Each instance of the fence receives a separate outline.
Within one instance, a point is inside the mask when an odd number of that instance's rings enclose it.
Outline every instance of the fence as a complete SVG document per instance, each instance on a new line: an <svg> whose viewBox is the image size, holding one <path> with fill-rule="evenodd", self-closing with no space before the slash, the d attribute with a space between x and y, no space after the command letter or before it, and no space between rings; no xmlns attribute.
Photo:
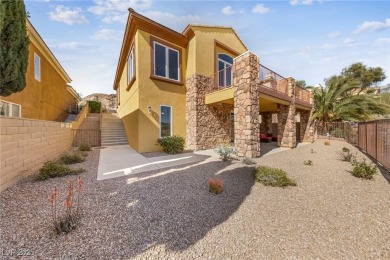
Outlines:
<svg viewBox="0 0 390 260"><path fill-rule="evenodd" d="M363 150L369 155L390 170L390 119L384 119L375 121L359 123L359 135L358 146Z"/></svg>
<svg viewBox="0 0 390 260"><path fill-rule="evenodd" d="M99 129L72 129L73 137L73 146L81 146L79 145L87 144L95 147L97 146L101 146L101 130Z"/></svg>
<svg viewBox="0 0 390 260"><path fill-rule="evenodd" d="M388 169L390 169L390 119L384 119L375 121L354 123L346 122L338 122L328 123L317 127L317 138L322 139L333 139L344 140L352 144L357 146Z"/></svg>

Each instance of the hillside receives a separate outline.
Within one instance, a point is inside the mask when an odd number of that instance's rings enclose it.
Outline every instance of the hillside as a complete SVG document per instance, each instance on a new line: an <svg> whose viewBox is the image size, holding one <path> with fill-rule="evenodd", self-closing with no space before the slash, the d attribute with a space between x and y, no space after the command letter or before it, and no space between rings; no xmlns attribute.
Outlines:
<svg viewBox="0 0 390 260"><path fill-rule="evenodd" d="M98 93L94 93L85 97L84 97L80 103L82 106L87 102L85 101L89 101L93 100L101 102L103 106L104 107L108 109L116 109L117 107L117 98L116 94L108 94Z"/></svg>

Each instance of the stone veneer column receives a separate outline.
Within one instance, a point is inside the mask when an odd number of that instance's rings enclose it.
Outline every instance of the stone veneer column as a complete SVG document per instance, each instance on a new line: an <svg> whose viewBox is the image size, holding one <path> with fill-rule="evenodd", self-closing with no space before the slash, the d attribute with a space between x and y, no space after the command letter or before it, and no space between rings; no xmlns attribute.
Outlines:
<svg viewBox="0 0 390 260"><path fill-rule="evenodd" d="M292 148L296 147L296 121L295 114L296 110L295 101L295 81L292 77L287 78L288 86L288 94L291 99L291 105L279 105L280 111L278 114L278 145L282 147L287 147Z"/></svg>
<svg viewBox="0 0 390 260"><path fill-rule="evenodd" d="M301 141L304 142L314 142L314 138L315 130L314 122L311 118L314 111L314 106L311 111L302 111L300 112L301 116L301 131L300 129L301 137ZM313 104L314 96L313 90L309 90L310 94L310 103Z"/></svg>
<svg viewBox="0 0 390 260"><path fill-rule="evenodd" d="M260 156L259 129L259 92L258 88L259 84L259 58L251 52L247 52L233 60L234 62L233 81L236 88L234 94L234 113L235 147L237 156L253 158Z"/></svg>
<svg viewBox="0 0 390 260"><path fill-rule="evenodd" d="M220 104L206 105L205 102L206 89L213 84L213 79L199 74L195 74L187 78L186 83L186 149L195 150L215 148L215 146L221 143L230 143L230 114L233 109L233 105L218 103Z"/></svg>

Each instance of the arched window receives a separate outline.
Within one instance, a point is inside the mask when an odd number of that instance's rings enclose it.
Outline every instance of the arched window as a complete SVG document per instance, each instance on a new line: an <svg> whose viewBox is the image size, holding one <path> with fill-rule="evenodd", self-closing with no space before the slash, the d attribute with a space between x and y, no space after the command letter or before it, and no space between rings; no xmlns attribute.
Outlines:
<svg viewBox="0 0 390 260"><path fill-rule="evenodd" d="M218 75L219 83L218 83L220 87L226 87L231 86L232 82L232 71L231 67L233 63L233 58L230 56L226 54L218 54Z"/></svg>

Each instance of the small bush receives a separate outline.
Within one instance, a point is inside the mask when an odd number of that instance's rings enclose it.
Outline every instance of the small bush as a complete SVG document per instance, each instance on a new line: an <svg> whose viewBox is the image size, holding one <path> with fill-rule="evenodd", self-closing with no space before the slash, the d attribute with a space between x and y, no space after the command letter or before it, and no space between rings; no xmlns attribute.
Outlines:
<svg viewBox="0 0 390 260"><path fill-rule="evenodd" d="M85 157L80 154L76 153L74 154L65 154L61 156L60 161L65 164L69 165L70 164L80 163L85 161Z"/></svg>
<svg viewBox="0 0 390 260"><path fill-rule="evenodd" d="M174 154L178 153L183 152L184 148L185 141L183 137L175 135L174 136L164 137L161 138L157 140L157 143L162 147L163 151L170 154Z"/></svg>
<svg viewBox="0 0 390 260"><path fill-rule="evenodd" d="M101 103L97 101L89 101L88 104L89 102L90 112L93 113L100 113Z"/></svg>
<svg viewBox="0 0 390 260"><path fill-rule="evenodd" d="M249 158L245 157L242 159L242 163L246 164L247 165L253 165L257 163L253 160Z"/></svg>
<svg viewBox="0 0 390 260"><path fill-rule="evenodd" d="M216 178L215 179L211 178L208 180L209 192L216 194L218 194L222 192L223 190L223 183L222 179Z"/></svg>
<svg viewBox="0 0 390 260"><path fill-rule="evenodd" d="M325 145L329 146L331 144L330 141L325 141L324 144Z"/></svg>
<svg viewBox="0 0 390 260"><path fill-rule="evenodd" d="M67 233L74 229L78 224L80 220L80 195L82 188L82 181L79 176L77 179L77 187L74 187L72 178L69 180L69 184L65 201L64 205L65 207L65 214L60 217L57 211L57 199L59 195L59 191L56 187L53 191L50 199L51 209L51 216L54 229L58 234L63 233ZM76 200L74 197L75 193L77 193Z"/></svg>
<svg viewBox="0 0 390 260"><path fill-rule="evenodd" d="M372 179L373 177L377 172L377 168L376 166L371 164L367 164L365 160L364 160L360 162L358 162L356 161L353 166L352 175L359 178L368 179Z"/></svg>
<svg viewBox="0 0 390 260"><path fill-rule="evenodd" d="M303 165L306 165L313 166L313 162L310 160L302 162L305 164Z"/></svg>
<svg viewBox="0 0 390 260"><path fill-rule="evenodd" d="M312 154L316 153L312 147L311 152Z"/></svg>
<svg viewBox="0 0 390 260"><path fill-rule="evenodd" d="M84 168L81 168L74 170L71 169L67 166L56 162L50 161L44 163L43 167L41 167L37 176L36 175L37 180L45 180L50 178L61 177L68 175L76 175L82 173L86 171Z"/></svg>
<svg viewBox="0 0 390 260"><path fill-rule="evenodd" d="M223 161L227 161L231 159L231 155L234 151L233 147L229 144L219 144L214 150L216 153L220 155L220 157Z"/></svg>
<svg viewBox="0 0 390 260"><path fill-rule="evenodd" d="M254 174L256 181L260 182L264 185L266 186L281 187L283 188L289 186L295 186L297 185L295 181L288 178L286 172L280 169L268 167L266 166L258 166L260 167L256 168Z"/></svg>
<svg viewBox="0 0 390 260"><path fill-rule="evenodd" d="M79 150L82 151L91 151L92 150L90 145L86 144L83 144L79 146Z"/></svg>
<svg viewBox="0 0 390 260"><path fill-rule="evenodd" d="M350 149L346 147L343 147L342 150L342 152L347 153L351 152L350 151Z"/></svg>

